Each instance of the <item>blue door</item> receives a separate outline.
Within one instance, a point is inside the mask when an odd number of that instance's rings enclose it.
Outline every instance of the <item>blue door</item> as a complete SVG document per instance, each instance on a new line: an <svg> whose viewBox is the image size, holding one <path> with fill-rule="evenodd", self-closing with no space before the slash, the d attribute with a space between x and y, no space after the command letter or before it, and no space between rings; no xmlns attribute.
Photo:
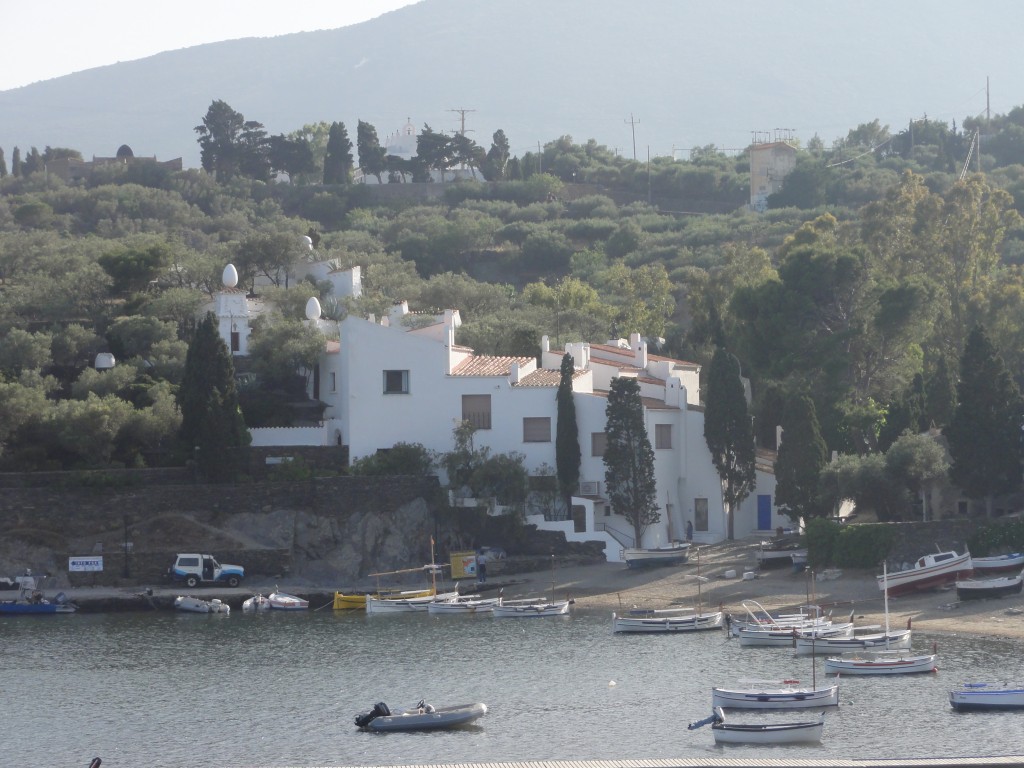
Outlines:
<svg viewBox="0 0 1024 768"><path fill-rule="evenodd" d="M772 530L772 513L771 495L758 495L757 500L757 516L758 530L765 531Z"/></svg>

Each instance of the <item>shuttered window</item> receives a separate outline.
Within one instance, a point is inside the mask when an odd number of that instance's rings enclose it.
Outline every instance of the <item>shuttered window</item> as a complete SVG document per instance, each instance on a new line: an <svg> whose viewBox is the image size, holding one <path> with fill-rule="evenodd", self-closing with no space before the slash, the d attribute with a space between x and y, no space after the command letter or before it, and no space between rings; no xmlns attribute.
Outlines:
<svg viewBox="0 0 1024 768"><path fill-rule="evenodd" d="M655 449L672 449L672 424L655 424Z"/></svg>
<svg viewBox="0 0 1024 768"><path fill-rule="evenodd" d="M462 420L468 422L478 429L491 429L491 395L462 395Z"/></svg>
<svg viewBox="0 0 1024 768"><path fill-rule="evenodd" d="M523 442L551 442L551 421L550 417L523 417Z"/></svg>

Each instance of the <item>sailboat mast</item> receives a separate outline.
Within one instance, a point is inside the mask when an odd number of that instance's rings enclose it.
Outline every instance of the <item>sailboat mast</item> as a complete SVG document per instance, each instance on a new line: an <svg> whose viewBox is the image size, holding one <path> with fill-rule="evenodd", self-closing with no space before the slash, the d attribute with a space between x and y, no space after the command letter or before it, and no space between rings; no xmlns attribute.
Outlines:
<svg viewBox="0 0 1024 768"><path fill-rule="evenodd" d="M890 629L889 624L888 593L887 570L887 563L883 560L883 583L884 601L885 623L886 645L886 649L889 650L889 633Z"/></svg>

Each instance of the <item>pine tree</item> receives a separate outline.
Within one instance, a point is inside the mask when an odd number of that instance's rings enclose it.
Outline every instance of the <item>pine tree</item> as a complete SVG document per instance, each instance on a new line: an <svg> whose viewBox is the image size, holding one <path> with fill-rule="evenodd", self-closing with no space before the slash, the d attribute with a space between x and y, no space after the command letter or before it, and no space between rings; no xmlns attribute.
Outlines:
<svg viewBox="0 0 1024 768"><path fill-rule="evenodd" d="M783 433L775 465L776 485L776 504L794 521L825 515L819 492L819 474L827 462L827 446L822 438L814 404L808 395L800 395L786 406L782 421Z"/></svg>
<svg viewBox="0 0 1024 768"><path fill-rule="evenodd" d="M952 459L950 478L970 499L986 499L987 512L991 517L994 496L1018 491L1022 480L1021 458L1022 405L1019 390L982 327L978 326L969 334L960 363L959 403L949 424L944 431Z"/></svg>
<svg viewBox="0 0 1024 768"><path fill-rule="evenodd" d="M734 539L735 512L744 499L748 497L756 485L755 462L755 447L752 421L749 414L738 362L734 356L720 345L716 350L709 369L704 424L704 435L720 478L727 521L727 535L730 540Z"/></svg>
<svg viewBox="0 0 1024 768"><path fill-rule="evenodd" d="M575 403L573 389L574 360L567 352L561 361L560 380L556 396L557 410L556 441L556 471L560 493L565 500L567 510L571 511L571 497L576 491L579 483L581 459Z"/></svg>
<svg viewBox="0 0 1024 768"><path fill-rule="evenodd" d="M350 182L353 166L352 143L343 122L333 122L330 127L324 162L323 179L323 184L346 184Z"/></svg>
<svg viewBox="0 0 1024 768"><path fill-rule="evenodd" d="M21 174L21 153L19 147L15 146L13 150L12 156L11 175L18 178Z"/></svg>
<svg viewBox="0 0 1024 768"><path fill-rule="evenodd" d="M0 178L4 178L8 175L8 171L6 162L4 152L2 148L0 148Z"/></svg>
<svg viewBox="0 0 1024 768"><path fill-rule="evenodd" d="M606 446L604 455L606 488L613 511L627 519L633 525L636 547L642 546L642 535L648 526L661 520L655 500L656 486L654 474L654 453L647 435L639 385L635 378L619 377L613 380L610 387L606 409Z"/></svg>
<svg viewBox="0 0 1024 768"><path fill-rule="evenodd" d="M239 407L234 378L234 368L228 349L217 332L214 315L209 312L199 325L188 349L182 383L177 394L177 402L182 414L182 421L179 434L186 447L197 450L198 471L211 480L226 480L233 477L240 464L241 451L251 440Z"/></svg>

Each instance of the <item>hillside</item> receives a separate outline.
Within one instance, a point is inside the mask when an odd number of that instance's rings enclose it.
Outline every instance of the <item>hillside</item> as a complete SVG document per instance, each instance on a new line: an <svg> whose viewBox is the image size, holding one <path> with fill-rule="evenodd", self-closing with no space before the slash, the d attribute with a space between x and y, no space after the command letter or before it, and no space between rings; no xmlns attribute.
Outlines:
<svg viewBox="0 0 1024 768"><path fill-rule="evenodd" d="M956 122L984 112L986 76L992 78L991 110L1004 113L1024 95L1024 54L1015 37L1024 8L1008 0L987 3L981 19L985 34L964 34L967 16L959 4L913 0L895 5L878 0L830 5L826 14L794 0L773 3L651 0L628 4L620 0L426 0L364 23L339 29L202 45L70 75L0 93L0 147L70 146L90 155L110 156L124 142L142 156L183 157L187 168L199 165L194 130L210 102L220 98L276 134L318 121L371 122L384 138L407 121L451 132L459 127L459 110L466 110L466 129L484 146L496 129L505 130L516 156L567 133L579 142L592 138L628 156L666 156L676 149L709 144L730 148L747 146L753 132L788 127L804 142L817 134L828 144L852 127L877 118L895 130L920 115Z"/></svg>

